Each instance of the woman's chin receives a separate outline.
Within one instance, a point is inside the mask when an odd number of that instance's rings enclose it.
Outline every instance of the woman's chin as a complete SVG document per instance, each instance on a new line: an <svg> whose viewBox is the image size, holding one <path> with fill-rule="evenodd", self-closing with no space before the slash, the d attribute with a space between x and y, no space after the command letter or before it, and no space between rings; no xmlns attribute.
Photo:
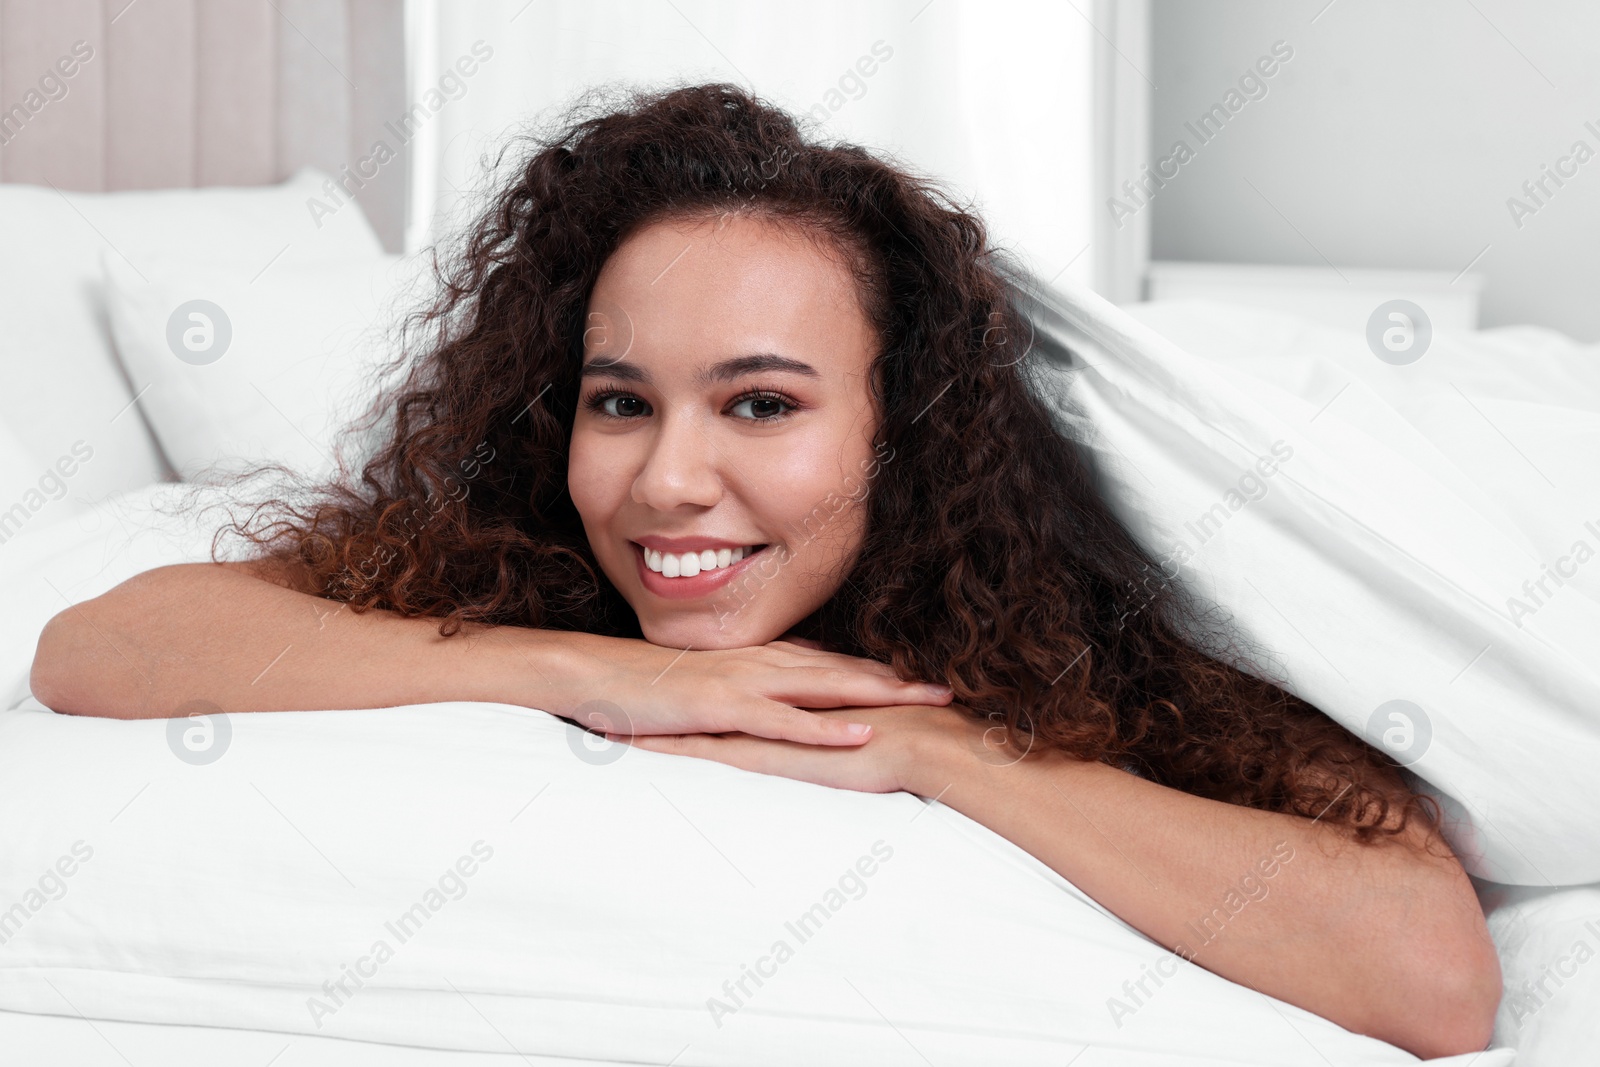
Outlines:
<svg viewBox="0 0 1600 1067"><path fill-rule="evenodd" d="M646 641L665 647L699 650L716 650L749 647L766 644L780 637L786 631L783 626L764 625L758 620L724 616L720 618L709 612L676 618L641 619L641 630Z"/></svg>

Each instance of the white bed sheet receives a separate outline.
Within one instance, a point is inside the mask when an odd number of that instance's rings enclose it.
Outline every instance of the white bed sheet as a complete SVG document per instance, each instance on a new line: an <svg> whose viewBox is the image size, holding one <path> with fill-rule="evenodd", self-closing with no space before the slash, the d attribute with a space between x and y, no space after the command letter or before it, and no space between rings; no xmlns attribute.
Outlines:
<svg viewBox="0 0 1600 1067"><path fill-rule="evenodd" d="M249 1030L104 1021L0 1011L0 1049L5 1049L5 1067L293 1067L638 1067L636 1061L577 1059L518 1053L465 1052ZM1546 1067L1519 1058L1513 1063L1504 1050L1428 1060L1429 1067ZM909 1067L927 1063L907 1049L905 1063ZM1092 1050L1077 1061L1081 1067L1095 1067ZM885 1061L881 1067L896 1067L897 1062Z"/></svg>
<svg viewBox="0 0 1600 1067"><path fill-rule="evenodd" d="M237 1067L637 1067L622 1061L551 1057L509 1051L502 1053L454 1051L252 1030L199 1026L178 1026L76 1018L0 1011L0 1047L6 1067Z"/></svg>

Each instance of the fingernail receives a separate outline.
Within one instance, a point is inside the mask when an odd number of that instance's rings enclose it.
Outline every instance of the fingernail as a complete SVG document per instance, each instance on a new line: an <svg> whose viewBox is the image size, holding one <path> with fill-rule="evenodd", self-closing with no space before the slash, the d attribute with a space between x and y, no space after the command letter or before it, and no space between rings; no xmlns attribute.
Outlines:
<svg viewBox="0 0 1600 1067"><path fill-rule="evenodd" d="M935 693L942 696L948 696L953 695L953 690L950 686L941 684L931 684L927 687Z"/></svg>
<svg viewBox="0 0 1600 1067"><path fill-rule="evenodd" d="M870 733L872 727L868 724L860 723L850 723L847 728L848 732L854 735L866 735Z"/></svg>

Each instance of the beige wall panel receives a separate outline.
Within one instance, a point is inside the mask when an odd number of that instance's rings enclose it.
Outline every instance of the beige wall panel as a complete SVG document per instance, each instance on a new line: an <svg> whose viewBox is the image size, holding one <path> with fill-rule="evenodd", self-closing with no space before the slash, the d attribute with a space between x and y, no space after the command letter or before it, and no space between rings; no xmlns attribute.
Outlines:
<svg viewBox="0 0 1600 1067"><path fill-rule="evenodd" d="M202 0L197 11L197 42L198 98L195 130L198 186L269 184L277 179L277 47L282 21L268 0Z"/></svg>
<svg viewBox="0 0 1600 1067"><path fill-rule="evenodd" d="M142 0L122 11L110 10L106 61L107 187L113 189L142 189L193 186L196 174L195 130L197 65L196 0ZM109 0L109 9L127 0Z"/></svg>
<svg viewBox="0 0 1600 1067"><path fill-rule="evenodd" d="M98 191L106 188L106 16L100 0L0 0L0 120L0 180L38 184L52 183L63 189Z"/></svg>
<svg viewBox="0 0 1600 1067"><path fill-rule="evenodd" d="M342 179L391 251L402 246L409 154L387 127L406 107L403 0L0 0L0 181L45 184L81 191L274 183L309 164ZM380 162L373 151L379 140L387 146Z"/></svg>

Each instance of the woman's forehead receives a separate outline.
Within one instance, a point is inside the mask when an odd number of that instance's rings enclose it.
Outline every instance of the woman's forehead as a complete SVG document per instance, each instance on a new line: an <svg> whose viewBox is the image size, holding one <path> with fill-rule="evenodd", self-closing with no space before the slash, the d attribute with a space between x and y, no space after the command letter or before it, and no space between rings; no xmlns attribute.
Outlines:
<svg viewBox="0 0 1600 1067"><path fill-rule="evenodd" d="M877 349L875 330L861 309L850 268L822 242L800 238L791 228L746 215L653 224L630 237L607 262L591 296L584 340L585 351L599 358L642 360L693 356L696 362L750 352L773 352L840 370L851 369Z"/></svg>

